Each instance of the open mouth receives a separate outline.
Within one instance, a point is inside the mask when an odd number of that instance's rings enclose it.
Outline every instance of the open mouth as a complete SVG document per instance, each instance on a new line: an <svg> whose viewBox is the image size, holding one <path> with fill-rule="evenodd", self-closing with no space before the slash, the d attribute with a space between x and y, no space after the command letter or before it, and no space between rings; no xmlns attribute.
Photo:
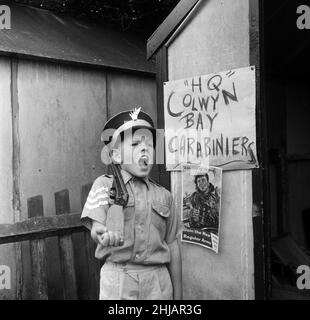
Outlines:
<svg viewBox="0 0 310 320"><path fill-rule="evenodd" d="M146 155L142 155L144 156L141 156L138 162L140 167L144 168L148 167L149 161L149 157Z"/></svg>

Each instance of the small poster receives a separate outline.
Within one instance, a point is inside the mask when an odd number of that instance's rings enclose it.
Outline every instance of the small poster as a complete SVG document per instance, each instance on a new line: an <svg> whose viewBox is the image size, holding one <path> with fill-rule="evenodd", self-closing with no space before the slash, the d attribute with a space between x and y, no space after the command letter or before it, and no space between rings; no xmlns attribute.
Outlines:
<svg viewBox="0 0 310 320"><path fill-rule="evenodd" d="M182 198L183 202L182 209L182 221L184 226L181 239L182 241L202 246L212 250L218 254L221 205L222 177L222 169L214 167L203 167L195 165L182 165Z"/></svg>

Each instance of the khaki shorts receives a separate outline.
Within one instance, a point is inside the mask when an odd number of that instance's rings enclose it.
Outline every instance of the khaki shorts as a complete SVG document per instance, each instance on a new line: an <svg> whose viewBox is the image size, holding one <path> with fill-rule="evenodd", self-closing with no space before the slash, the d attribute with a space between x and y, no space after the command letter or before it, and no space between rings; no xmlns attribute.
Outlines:
<svg viewBox="0 0 310 320"><path fill-rule="evenodd" d="M109 262L107 261L101 269L100 276L100 300L173 300L173 290L169 272L166 265L152 266L146 266L130 264L124 264Z"/></svg>

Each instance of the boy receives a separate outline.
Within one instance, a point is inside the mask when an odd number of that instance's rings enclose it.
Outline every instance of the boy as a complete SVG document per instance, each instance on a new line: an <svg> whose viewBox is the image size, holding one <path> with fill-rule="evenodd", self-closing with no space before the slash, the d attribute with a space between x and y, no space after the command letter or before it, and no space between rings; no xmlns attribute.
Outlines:
<svg viewBox="0 0 310 320"><path fill-rule="evenodd" d="M177 241L177 234L179 226L178 215L175 211L172 197L169 191L155 183L148 177L154 161L154 130L152 118L139 108L132 112L126 111L118 114L110 119L105 125L102 136L107 132L113 131L109 141L105 141L108 146L109 153L114 162L121 164L121 172L129 197L127 205L123 208L124 218L124 238L106 228L106 217L109 207L113 202L109 196L113 181L113 177L104 175L95 180L84 207L81 218L83 223L91 230L91 237L98 244L95 255L98 259L106 259L100 273L100 300L115 299L115 300L124 299L157 300L182 299L181 263L179 247Z"/></svg>

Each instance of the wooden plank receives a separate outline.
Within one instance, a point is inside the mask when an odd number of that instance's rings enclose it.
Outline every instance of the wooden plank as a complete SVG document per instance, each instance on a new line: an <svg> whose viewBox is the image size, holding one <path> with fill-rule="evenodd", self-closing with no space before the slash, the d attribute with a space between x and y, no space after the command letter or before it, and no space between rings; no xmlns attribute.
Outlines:
<svg viewBox="0 0 310 320"><path fill-rule="evenodd" d="M20 144L19 121L19 113L18 90L17 86L18 72L18 59L14 58L11 58L11 96L12 118L12 129L13 155L12 159L13 181L13 202L14 222L19 222L21 219L21 211L20 188ZM15 245L15 254L16 276L16 299L18 300L22 299L23 278L22 261L22 251L21 244L17 243Z"/></svg>
<svg viewBox="0 0 310 320"><path fill-rule="evenodd" d="M31 270L32 278L32 282L33 298L37 300L48 300L47 289L46 262L45 245L45 241L42 239L39 240L34 240L30 241ZM32 217L43 216L43 199L41 195L36 197L27 199L28 211L28 217Z"/></svg>
<svg viewBox="0 0 310 320"><path fill-rule="evenodd" d="M0 225L0 244L4 244L44 238L61 235L76 233L85 231L86 229L80 222L81 213L73 213L68 215L58 216L40 217L36 217L20 222L13 224L4 224Z"/></svg>
<svg viewBox="0 0 310 320"><path fill-rule="evenodd" d="M73 244L71 235L65 235L63 236L59 236L59 248L60 260L61 272L63 277L64 287L63 286L65 300L76 300L77 298L76 276L75 271L75 266ZM64 190L59 192L55 193L55 199L56 215L62 215L70 212L69 190Z"/></svg>
<svg viewBox="0 0 310 320"><path fill-rule="evenodd" d="M13 166L13 202L14 218L14 222L20 221L21 215L20 187L20 144L19 121L19 114L18 91L17 85L18 69L18 60L13 58L11 60L11 94L12 116L12 130L13 138L12 136L13 142L13 155L12 159L13 163L12 168Z"/></svg>
<svg viewBox="0 0 310 320"><path fill-rule="evenodd" d="M253 199L253 225L254 247L254 266L255 288L255 298L259 300L267 299L271 294L271 282L270 257L269 251L270 251L270 225L270 208L269 193L267 141L267 129L266 112L265 108L263 90L264 86L263 77L264 73L263 64L263 57L261 57L261 53L263 42L262 22L263 4L260 0L250 0L249 14L250 34L250 65L255 65L256 69L256 138L257 152L260 165L260 168L253 170L252 177Z"/></svg>
<svg viewBox="0 0 310 320"><path fill-rule="evenodd" d="M150 37L147 42L147 59L150 59L177 28L183 20L193 8L199 0L181 0L178 4L154 33Z"/></svg>
<svg viewBox="0 0 310 320"><path fill-rule="evenodd" d="M156 65L157 73L156 77L157 89L157 129L164 129L165 127L164 114L163 109L164 111L164 92L163 83L168 81L168 62L167 49L164 45L159 51L156 56ZM170 174L166 171L165 164L158 164L159 178L159 184L170 190L171 184ZM163 149L158 149L161 151ZM164 157L164 151L163 154ZM158 154L157 157L158 160ZM159 147L162 148L164 147Z"/></svg>
<svg viewBox="0 0 310 320"><path fill-rule="evenodd" d="M56 193L55 194L55 201L56 215L65 214L70 213L70 208L69 191L67 190L63 190Z"/></svg>
<svg viewBox="0 0 310 320"><path fill-rule="evenodd" d="M37 216L43 216L43 198L40 194L40 196L33 197L28 199L27 201L28 209L28 218L33 218ZM41 214L38 214L39 213Z"/></svg>

